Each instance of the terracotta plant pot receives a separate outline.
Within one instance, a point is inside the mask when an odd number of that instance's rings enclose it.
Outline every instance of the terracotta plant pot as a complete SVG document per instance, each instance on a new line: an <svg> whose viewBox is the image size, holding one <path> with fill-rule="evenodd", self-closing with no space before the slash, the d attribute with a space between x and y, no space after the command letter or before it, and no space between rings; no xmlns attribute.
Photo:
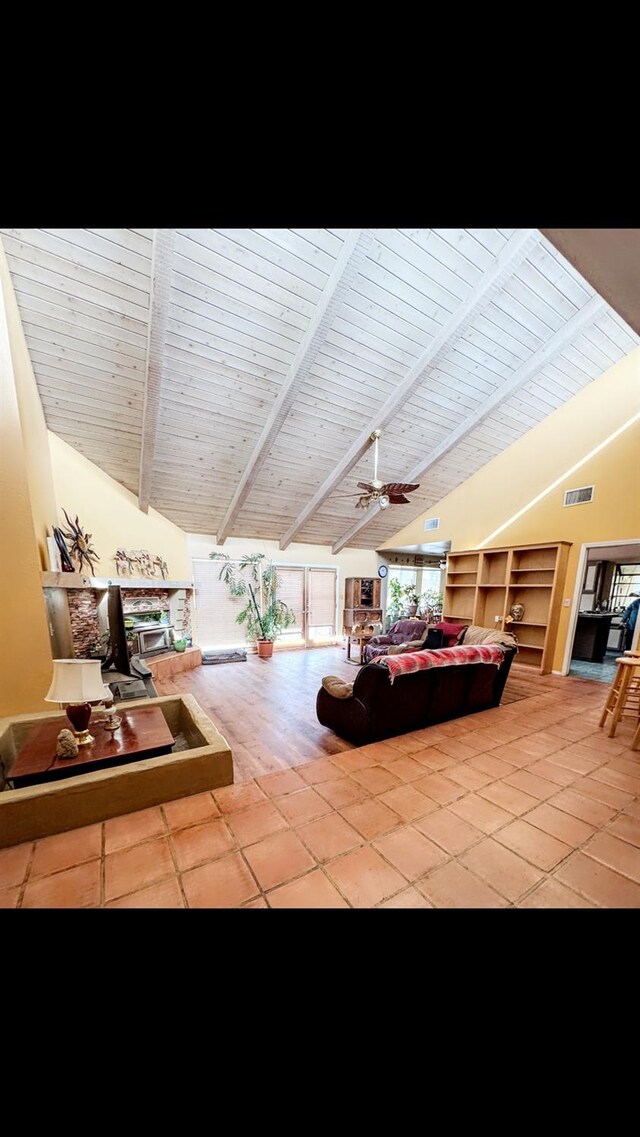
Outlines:
<svg viewBox="0 0 640 1137"><path fill-rule="evenodd" d="M257 649L259 658L268 659L272 657L274 646L273 641L258 640L257 643Z"/></svg>

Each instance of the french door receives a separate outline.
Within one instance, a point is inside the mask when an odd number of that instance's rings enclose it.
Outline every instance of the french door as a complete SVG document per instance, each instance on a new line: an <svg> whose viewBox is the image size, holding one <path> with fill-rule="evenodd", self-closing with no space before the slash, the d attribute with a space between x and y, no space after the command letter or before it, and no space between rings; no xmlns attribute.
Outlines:
<svg viewBox="0 0 640 1137"><path fill-rule="evenodd" d="M333 568L315 568L307 566L286 566L276 565L278 580L278 598L284 601L295 614L295 624L283 632L278 641L282 646L301 647L322 646L336 641L336 614L337 570Z"/></svg>

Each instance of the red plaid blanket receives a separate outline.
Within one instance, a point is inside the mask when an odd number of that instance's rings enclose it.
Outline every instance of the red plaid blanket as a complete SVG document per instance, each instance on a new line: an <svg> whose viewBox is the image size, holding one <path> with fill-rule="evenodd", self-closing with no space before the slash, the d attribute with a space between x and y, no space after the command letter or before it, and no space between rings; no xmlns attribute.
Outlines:
<svg viewBox="0 0 640 1137"><path fill-rule="evenodd" d="M396 676L410 673L423 669L473 663L483 663L499 665L504 658L504 650L496 645L486 645L466 646L462 645L454 647L435 650L425 650L382 657L375 661L386 666L390 673L391 684Z"/></svg>

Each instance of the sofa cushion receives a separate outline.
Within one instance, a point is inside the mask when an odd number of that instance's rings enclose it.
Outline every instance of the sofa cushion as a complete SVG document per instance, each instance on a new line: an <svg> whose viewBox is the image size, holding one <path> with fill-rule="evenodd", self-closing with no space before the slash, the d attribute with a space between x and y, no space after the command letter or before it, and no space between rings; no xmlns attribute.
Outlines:
<svg viewBox="0 0 640 1137"><path fill-rule="evenodd" d="M455 646L458 642L459 635L468 625L444 622L440 622L430 626L442 630L444 639L443 647Z"/></svg>
<svg viewBox="0 0 640 1137"><path fill-rule="evenodd" d="M328 693L334 697L342 699L351 697L353 689L353 683L347 682L336 676L331 676L333 675L322 678L322 686Z"/></svg>

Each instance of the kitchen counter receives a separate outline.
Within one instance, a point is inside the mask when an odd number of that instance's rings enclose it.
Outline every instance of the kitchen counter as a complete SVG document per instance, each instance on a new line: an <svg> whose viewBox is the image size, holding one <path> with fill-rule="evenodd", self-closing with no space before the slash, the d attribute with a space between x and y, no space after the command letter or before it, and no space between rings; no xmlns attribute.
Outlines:
<svg viewBox="0 0 640 1137"><path fill-rule="evenodd" d="M614 614L610 612L579 612L572 654L573 659L602 663L606 652L609 633Z"/></svg>

